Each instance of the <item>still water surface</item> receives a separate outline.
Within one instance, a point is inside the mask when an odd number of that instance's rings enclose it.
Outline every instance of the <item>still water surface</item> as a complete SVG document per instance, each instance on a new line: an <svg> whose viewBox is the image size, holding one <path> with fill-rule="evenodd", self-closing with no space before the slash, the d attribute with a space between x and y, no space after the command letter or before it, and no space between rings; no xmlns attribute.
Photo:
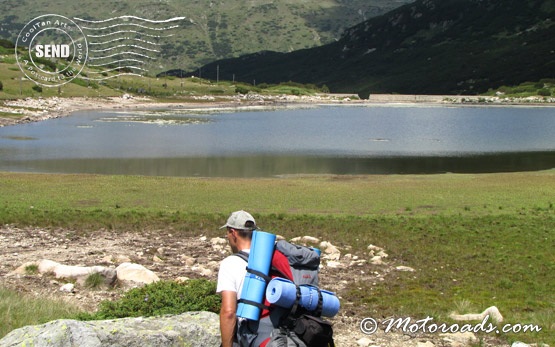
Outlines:
<svg viewBox="0 0 555 347"><path fill-rule="evenodd" d="M555 168L555 107L426 107L404 106L323 106L302 109L283 109L235 112L222 110L214 112L175 110L116 112L79 112L69 117L0 128L0 170L13 171L198 176L258 177L291 174L351 174L527 171Z"/></svg>

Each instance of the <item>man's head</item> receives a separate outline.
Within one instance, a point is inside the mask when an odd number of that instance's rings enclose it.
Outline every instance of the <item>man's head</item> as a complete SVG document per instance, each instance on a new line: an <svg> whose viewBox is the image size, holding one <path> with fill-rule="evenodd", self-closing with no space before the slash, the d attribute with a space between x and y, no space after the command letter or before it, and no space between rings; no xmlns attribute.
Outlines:
<svg viewBox="0 0 555 347"><path fill-rule="evenodd" d="M256 228L256 223L254 217L246 211L240 210L232 213L225 224L219 229L227 228L227 234L233 253L246 248L250 248L250 243L252 239L252 233Z"/></svg>

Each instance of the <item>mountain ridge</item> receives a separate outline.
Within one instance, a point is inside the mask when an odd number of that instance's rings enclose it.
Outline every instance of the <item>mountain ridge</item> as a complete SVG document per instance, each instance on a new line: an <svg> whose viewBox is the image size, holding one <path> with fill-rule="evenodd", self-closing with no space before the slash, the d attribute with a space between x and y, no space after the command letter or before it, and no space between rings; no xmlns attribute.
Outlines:
<svg viewBox="0 0 555 347"><path fill-rule="evenodd" d="M338 40L344 29L373 16L381 14L414 0L305 0L301 2L290 0L214 0L210 1L190 0L162 0L158 1L146 0L81 0L69 2L65 0L1 0L0 5L0 37L14 41L23 26L32 19L45 14L55 14L73 18L101 20L118 16L134 16L156 20L163 20L174 17L187 17L179 23L180 27L163 45L158 60L149 67L155 72L178 68L188 70L217 59L234 57L262 50L269 50L286 52L320 45Z"/></svg>
<svg viewBox="0 0 555 347"><path fill-rule="evenodd" d="M364 97L371 93L442 94L476 94L504 85L515 85L523 82L555 77L555 24L551 19L555 13L555 3L551 0L419 0L349 28L338 41L323 46L286 53L265 51L236 58L221 60L202 66L203 77L216 79L214 72L218 68L219 78L230 79L230 74L237 80L252 83L277 83L291 80L297 82L328 86L332 92L354 92Z"/></svg>

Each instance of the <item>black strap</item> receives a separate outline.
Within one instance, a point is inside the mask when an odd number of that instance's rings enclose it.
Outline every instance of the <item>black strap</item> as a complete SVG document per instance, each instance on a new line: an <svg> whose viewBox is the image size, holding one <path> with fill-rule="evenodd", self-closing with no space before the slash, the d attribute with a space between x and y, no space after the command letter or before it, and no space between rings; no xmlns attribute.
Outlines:
<svg viewBox="0 0 555 347"><path fill-rule="evenodd" d="M299 305L301 297L301 291L299 286L297 284L296 286L296 298L294 303L290 311L290 315L295 316L300 305Z"/></svg>
<svg viewBox="0 0 555 347"><path fill-rule="evenodd" d="M261 310L268 309L269 309L269 307L265 305L258 303L257 302L246 299L240 299L239 298L238 303L243 303L245 304L254 306L261 309Z"/></svg>
<svg viewBox="0 0 555 347"><path fill-rule="evenodd" d="M323 297L322 293L320 289L318 289L318 302L317 307L315 313L315 315L316 317L320 317L322 313L323 307Z"/></svg>
<svg viewBox="0 0 555 347"><path fill-rule="evenodd" d="M269 283L271 281L272 277L268 276L261 272L247 267L246 270L250 273L260 277L264 279L266 283Z"/></svg>
<svg viewBox="0 0 555 347"><path fill-rule="evenodd" d="M262 278L268 283L271 281L272 277L269 276L259 271L252 269L247 266L246 268L247 272L251 273ZM240 251L236 253L233 254L239 257L248 263L249 253L248 253L244 251Z"/></svg>

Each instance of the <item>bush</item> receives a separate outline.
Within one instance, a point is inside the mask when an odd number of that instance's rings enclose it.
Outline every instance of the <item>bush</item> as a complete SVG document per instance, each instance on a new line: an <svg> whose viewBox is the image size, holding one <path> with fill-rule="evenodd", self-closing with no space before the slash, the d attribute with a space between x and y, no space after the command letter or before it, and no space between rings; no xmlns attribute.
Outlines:
<svg viewBox="0 0 555 347"><path fill-rule="evenodd" d="M221 302L220 296L215 293L216 286L215 282L202 279L193 279L184 283L180 283L173 281L159 281L140 288L135 288L128 291L122 298L117 301L103 301L100 305L98 312L91 314L82 314L79 318L83 320L99 320L141 316L145 317L169 314L178 314L190 311L204 311L219 312Z"/></svg>
<svg viewBox="0 0 555 347"><path fill-rule="evenodd" d="M34 90L40 93L43 91L42 87L40 85L36 85L36 84L31 88Z"/></svg>
<svg viewBox="0 0 555 347"><path fill-rule="evenodd" d="M0 80L0 91L4 90L3 89L3 84Z"/></svg>
<svg viewBox="0 0 555 347"><path fill-rule="evenodd" d="M540 96L551 96L551 94L552 94L550 89L546 88L542 88L537 91L537 94Z"/></svg>
<svg viewBox="0 0 555 347"><path fill-rule="evenodd" d="M92 274L88 275L85 281L85 287L89 288L90 289L94 289L99 288L103 283L104 285L104 277L99 273L94 273Z"/></svg>
<svg viewBox="0 0 555 347"><path fill-rule="evenodd" d="M14 43L8 40L4 39L0 39L0 47L6 48L9 49L14 49L15 47Z"/></svg>
<svg viewBox="0 0 555 347"><path fill-rule="evenodd" d="M249 93L249 89L242 86L236 86L235 92L239 94L247 94Z"/></svg>

